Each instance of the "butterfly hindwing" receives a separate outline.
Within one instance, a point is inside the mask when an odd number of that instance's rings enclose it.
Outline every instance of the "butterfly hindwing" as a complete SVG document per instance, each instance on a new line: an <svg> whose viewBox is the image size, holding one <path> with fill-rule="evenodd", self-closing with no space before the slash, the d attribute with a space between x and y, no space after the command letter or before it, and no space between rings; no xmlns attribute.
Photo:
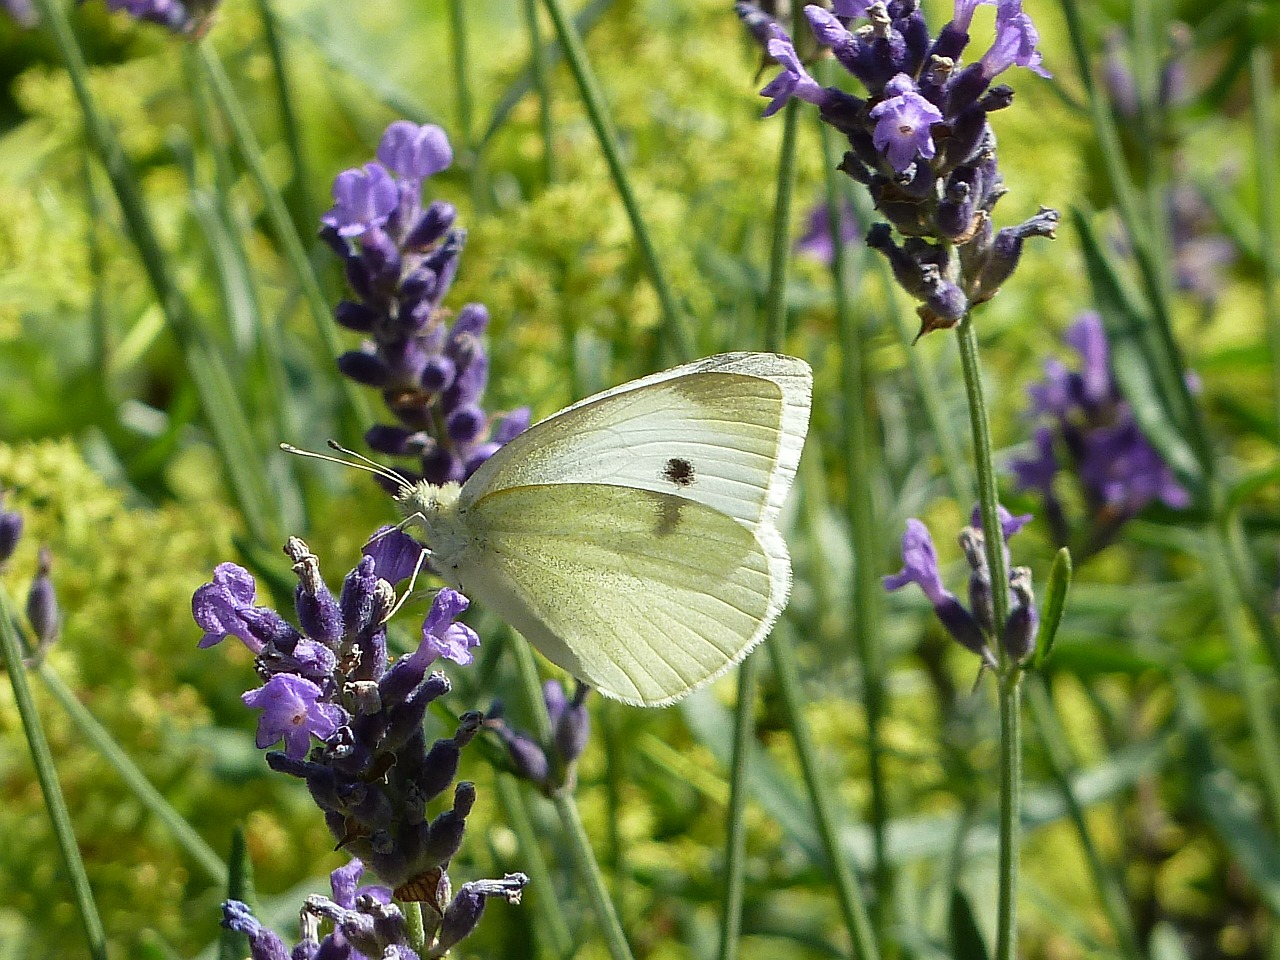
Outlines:
<svg viewBox="0 0 1280 960"><path fill-rule="evenodd" d="M784 543L772 526L756 530L707 505L667 493L635 487L585 483L513 486L485 495L466 508L476 547L462 556L456 573L462 589L491 607L554 662L611 698L649 707L669 703L726 671L764 637L785 603L790 583L790 567Z"/></svg>

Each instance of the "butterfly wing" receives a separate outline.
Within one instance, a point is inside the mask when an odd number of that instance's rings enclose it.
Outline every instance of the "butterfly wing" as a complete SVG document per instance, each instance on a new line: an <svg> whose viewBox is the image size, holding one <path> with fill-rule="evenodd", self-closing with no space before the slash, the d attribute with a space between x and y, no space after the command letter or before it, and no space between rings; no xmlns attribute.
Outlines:
<svg viewBox="0 0 1280 960"><path fill-rule="evenodd" d="M660 491L604 484L561 483L510 487L487 494L466 508L473 546L461 554L455 573L461 589L498 613L552 661L607 696L636 705L667 705L730 669L765 636L785 604L790 585L790 565L784 541L772 525L755 529L703 503Z"/></svg>
<svg viewBox="0 0 1280 960"><path fill-rule="evenodd" d="M572 483L600 483L665 493L697 502L753 528L774 524L794 477L808 424L812 380L809 366L801 359L768 353L732 353L707 358L622 385L579 402L537 424L499 449L464 485L460 500L464 507L500 490L526 486Z"/></svg>

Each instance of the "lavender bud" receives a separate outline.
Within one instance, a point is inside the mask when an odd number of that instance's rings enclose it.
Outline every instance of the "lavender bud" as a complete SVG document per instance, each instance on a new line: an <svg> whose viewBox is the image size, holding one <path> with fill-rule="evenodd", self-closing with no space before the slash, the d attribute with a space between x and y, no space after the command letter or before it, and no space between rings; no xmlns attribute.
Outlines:
<svg viewBox="0 0 1280 960"><path fill-rule="evenodd" d="M502 897L510 904L519 904L522 890L528 883L527 875L520 873L506 875L502 881L488 880L474 881L464 884L445 911L435 949L436 953L441 955L471 934L474 930L482 916L487 898L494 896Z"/></svg>
<svg viewBox="0 0 1280 960"><path fill-rule="evenodd" d="M996 233L989 256L975 286L975 303L984 302L994 296L1013 272L1020 258L1024 240L1032 236L1042 236L1054 240L1060 217L1057 211L1042 207L1038 214L1017 227L1005 228Z"/></svg>
<svg viewBox="0 0 1280 960"><path fill-rule="evenodd" d="M500 724L496 729L507 748L508 754L516 775L539 786L547 784L550 771L549 761L541 746L529 737L514 731L504 724Z"/></svg>
<svg viewBox="0 0 1280 960"><path fill-rule="evenodd" d="M20 539L23 526L23 518L21 514L14 511L6 511L0 510L0 565L4 564L13 553ZM0 498L4 493L0 491Z"/></svg>
<svg viewBox="0 0 1280 960"><path fill-rule="evenodd" d="M381 315L375 310L364 304L343 299L337 306L334 311L335 320L342 326L353 331L364 333L372 332Z"/></svg>
<svg viewBox="0 0 1280 960"><path fill-rule="evenodd" d="M983 633L989 635L993 632L994 614L992 587L985 552L985 540L981 530L973 527L966 527L961 531L959 542L972 572L969 581L969 591L970 607Z"/></svg>
<svg viewBox="0 0 1280 960"><path fill-rule="evenodd" d="M339 602L343 620L350 632L357 634L362 634L375 625L374 617L379 578L373 573L375 561L370 557L363 555L357 567L350 572L344 580Z"/></svg>
<svg viewBox="0 0 1280 960"><path fill-rule="evenodd" d="M421 386L426 390L433 393L440 393L447 389L453 384L457 371L456 363L449 357L441 354L437 354L429 358L423 368L420 380Z"/></svg>
<svg viewBox="0 0 1280 960"><path fill-rule="evenodd" d="M451 411L446 420L446 428L450 438L455 444L464 445L472 443L479 439L487 424L487 419L483 411L477 405L469 404Z"/></svg>
<svg viewBox="0 0 1280 960"><path fill-rule="evenodd" d="M31 585L26 602L26 614L41 649L56 641L60 628L60 612L54 588L49 576L52 560L52 554L48 547L42 546L39 553L37 574Z"/></svg>
<svg viewBox="0 0 1280 960"><path fill-rule="evenodd" d="M1003 640L1004 650L1015 663L1023 663L1033 651L1039 624L1039 617L1031 587L1032 577L1028 567L1016 567L1010 577L1010 590L1015 600L1015 604L1006 624Z"/></svg>
<svg viewBox="0 0 1280 960"><path fill-rule="evenodd" d="M300 538L290 537L283 551L294 561L293 570L300 580L295 592L295 605L303 631L310 637L323 643L332 649L336 648L344 633L344 627L341 612L336 601L320 576L318 560Z"/></svg>
<svg viewBox="0 0 1280 960"><path fill-rule="evenodd" d="M410 231L405 240L406 248L412 250L426 249L441 239L455 222L457 210L452 204L442 201L436 201L430 204Z"/></svg>
<svg viewBox="0 0 1280 960"><path fill-rule="evenodd" d="M383 424L377 424L367 430L364 436L366 444L375 451L392 456L404 456L408 451L411 438L415 436L415 431L400 426Z"/></svg>
<svg viewBox="0 0 1280 960"><path fill-rule="evenodd" d="M347 351L337 359L338 370L344 375L353 380L364 385L381 388L387 386L391 379L391 371L382 359L369 350Z"/></svg>

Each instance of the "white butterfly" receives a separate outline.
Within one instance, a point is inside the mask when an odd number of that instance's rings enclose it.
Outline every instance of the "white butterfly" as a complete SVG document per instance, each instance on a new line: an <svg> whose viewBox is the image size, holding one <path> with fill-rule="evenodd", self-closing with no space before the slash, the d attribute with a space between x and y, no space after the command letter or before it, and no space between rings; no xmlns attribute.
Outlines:
<svg viewBox="0 0 1280 960"><path fill-rule="evenodd" d="M498 613L550 660L607 696L633 705L666 706L725 673L765 637L787 602L792 577L787 547L777 527L778 516L796 472L809 420L812 375L805 361L766 352L717 355L630 382L577 403L532 426L499 449L463 484L405 486L395 498L409 525L417 528L437 571L449 584Z"/></svg>

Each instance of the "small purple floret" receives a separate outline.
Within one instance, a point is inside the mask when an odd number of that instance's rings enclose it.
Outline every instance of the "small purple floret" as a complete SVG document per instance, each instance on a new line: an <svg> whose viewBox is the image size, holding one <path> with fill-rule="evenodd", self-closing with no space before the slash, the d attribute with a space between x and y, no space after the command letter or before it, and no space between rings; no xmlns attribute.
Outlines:
<svg viewBox="0 0 1280 960"><path fill-rule="evenodd" d="M875 148L884 153L893 169L900 173L906 170L914 161L917 154L927 160L935 156L935 148L930 126L943 120L941 111L917 92L914 82L906 74L898 74L884 87L887 98L871 109L870 116L877 121L872 135Z"/></svg>
<svg viewBox="0 0 1280 960"><path fill-rule="evenodd" d="M336 705L319 702L323 692L319 686L304 678L288 674L276 674L262 687L241 696L244 703L252 708L264 711L259 720L256 744L262 750L284 739L286 755L295 760L302 759L310 749L311 735L325 741L346 719L345 711Z"/></svg>

